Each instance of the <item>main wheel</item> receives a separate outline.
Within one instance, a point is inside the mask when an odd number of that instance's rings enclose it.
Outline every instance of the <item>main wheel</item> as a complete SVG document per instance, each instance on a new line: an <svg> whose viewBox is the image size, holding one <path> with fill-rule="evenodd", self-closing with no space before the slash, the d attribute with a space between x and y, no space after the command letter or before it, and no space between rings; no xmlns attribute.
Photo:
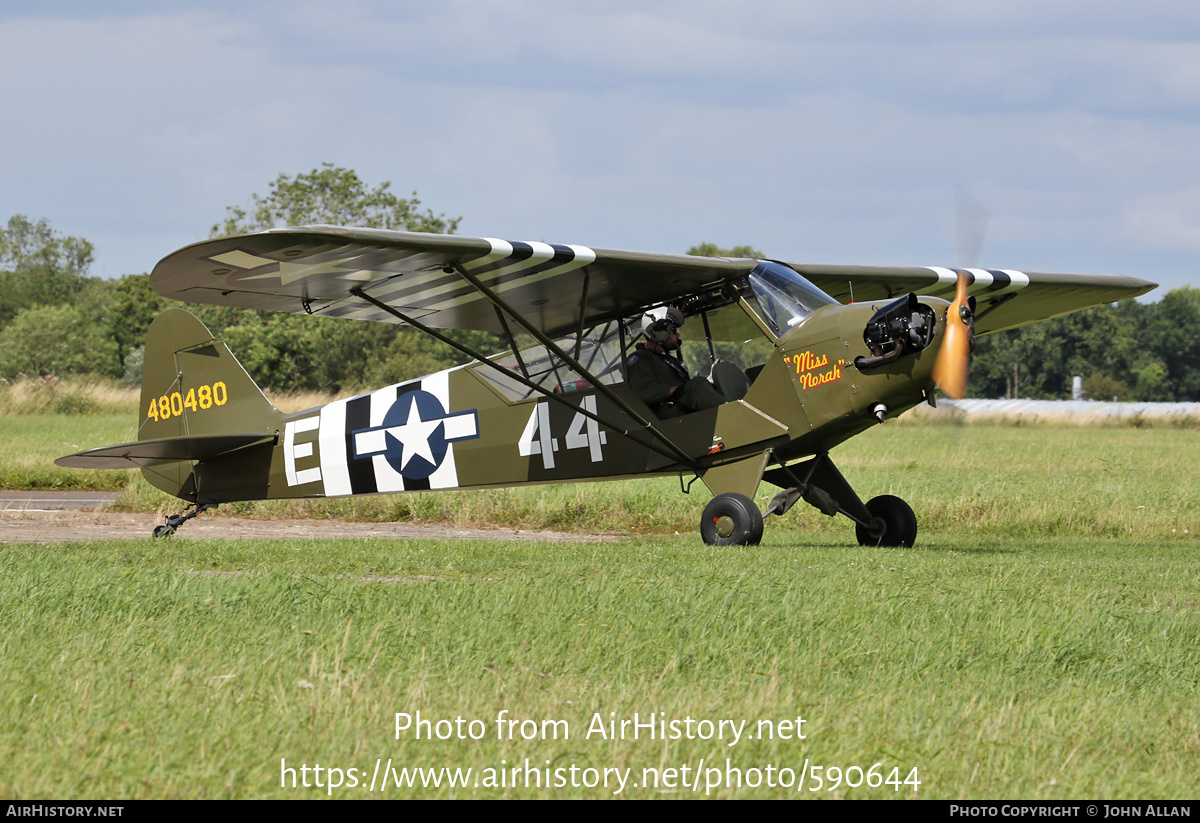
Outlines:
<svg viewBox="0 0 1200 823"><path fill-rule="evenodd" d="M704 510L700 525L701 535L707 545L756 545L761 541L763 533L763 516L751 499L739 493L723 493L713 498Z"/></svg>
<svg viewBox="0 0 1200 823"><path fill-rule="evenodd" d="M917 534L917 522L914 512L908 504L900 498L890 495L880 495L866 502L867 511L884 525L883 534L877 537L872 537L869 530L860 524L856 528L856 534L859 544L865 546L912 547Z"/></svg>

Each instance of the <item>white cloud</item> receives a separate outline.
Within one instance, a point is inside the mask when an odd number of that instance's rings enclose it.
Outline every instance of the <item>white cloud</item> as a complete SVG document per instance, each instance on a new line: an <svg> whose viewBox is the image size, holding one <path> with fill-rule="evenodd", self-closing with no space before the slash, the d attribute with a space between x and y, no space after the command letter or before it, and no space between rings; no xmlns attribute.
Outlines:
<svg viewBox="0 0 1200 823"><path fill-rule="evenodd" d="M462 229L475 233L679 252L700 240L752 244L783 257L851 262L948 262L953 260L953 188L966 184L992 213L984 256L988 265L1112 270L1109 260L1152 251L1169 276L1191 277L1190 246L1188 193L1200 182L1194 149L1200 134L1200 8L1191 3L1045 2L689 3L600 2L583 5L526 0L522 2L205 4L133 2L44 13L39 5L0 11L0 69L21 80L0 89L6 149L19 161L0 170L0 214L24 212L98 244L98 272L140 270L176 245L200 238L231 204L244 204L280 173L300 173L327 161L356 169L370 184L390 179L400 194L416 189L429 208L465 217Z"/></svg>
<svg viewBox="0 0 1200 823"><path fill-rule="evenodd" d="M1180 191L1139 195L1123 212L1121 228L1122 236L1135 245L1140 247L1174 249L1193 252L1200 251L1200 186L1192 186Z"/></svg>

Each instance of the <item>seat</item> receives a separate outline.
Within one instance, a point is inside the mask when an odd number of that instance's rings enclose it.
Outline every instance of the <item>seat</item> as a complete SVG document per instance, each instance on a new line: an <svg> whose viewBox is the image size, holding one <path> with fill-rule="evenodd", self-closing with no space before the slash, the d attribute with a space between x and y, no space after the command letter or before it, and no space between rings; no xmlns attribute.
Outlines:
<svg viewBox="0 0 1200 823"><path fill-rule="evenodd" d="M710 372L710 379L716 389L729 401L740 400L748 393L751 384L749 379L743 371L735 364L728 361L718 360L714 363Z"/></svg>

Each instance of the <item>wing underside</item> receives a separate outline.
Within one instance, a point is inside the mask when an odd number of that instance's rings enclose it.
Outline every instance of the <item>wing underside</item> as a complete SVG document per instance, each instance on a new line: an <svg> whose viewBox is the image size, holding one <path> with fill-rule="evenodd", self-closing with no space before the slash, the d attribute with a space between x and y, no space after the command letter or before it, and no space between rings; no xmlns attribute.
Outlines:
<svg viewBox="0 0 1200 823"><path fill-rule="evenodd" d="M464 276L464 271L543 332L556 334L645 305L661 303L747 273L756 262L621 252L602 252L582 246L359 229L308 227L209 241L187 247L161 261L152 275L152 286L165 296L192 302L396 323L398 319L354 293L356 289L424 324L438 328L504 331L492 301Z"/></svg>
<svg viewBox="0 0 1200 823"><path fill-rule="evenodd" d="M181 249L157 264L150 281L163 296L190 302L396 323L401 320L372 302L377 301L414 320L433 328L504 331L500 303L548 336L571 332L651 306L739 283L757 264L756 260L695 257L597 249L581 246L312 225L207 241ZM1101 303L1127 299L1149 291L1155 284L1126 276L1035 273L1006 270L967 269L978 302L979 333L1014 327ZM787 264L843 303L885 299L911 292L943 296L953 292L956 271L947 268Z"/></svg>

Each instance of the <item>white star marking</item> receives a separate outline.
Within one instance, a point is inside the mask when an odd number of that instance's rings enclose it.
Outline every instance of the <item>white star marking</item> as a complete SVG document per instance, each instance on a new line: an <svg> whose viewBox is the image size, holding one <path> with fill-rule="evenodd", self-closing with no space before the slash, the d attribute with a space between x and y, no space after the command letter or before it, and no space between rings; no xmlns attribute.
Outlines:
<svg viewBox="0 0 1200 823"><path fill-rule="evenodd" d="M312 276L333 275L341 279L356 282L368 282L378 277L386 277L389 273L366 270L354 270L343 267L344 261L335 261L320 263L278 261L236 250L208 258L216 262L246 270L258 268L274 264L277 270L248 276L242 280L278 279L281 286L287 286L295 282Z"/></svg>
<svg viewBox="0 0 1200 823"><path fill-rule="evenodd" d="M246 281L271 278L280 280L280 286L286 286L292 283L312 276L325 275L334 275L359 282L369 281L374 273L359 270L353 271L341 268L337 262L318 264L312 264L289 262L279 262L278 271L248 276L242 279Z"/></svg>
<svg viewBox="0 0 1200 823"><path fill-rule="evenodd" d="M357 436L357 450L359 455L386 452L385 435L390 435L402 444L404 456L400 467L402 472L414 457L419 456L432 465L437 464L428 441L432 433L444 422L444 418L440 417L430 420L423 420L420 415L418 403L412 402L407 421L401 425L361 432Z"/></svg>

